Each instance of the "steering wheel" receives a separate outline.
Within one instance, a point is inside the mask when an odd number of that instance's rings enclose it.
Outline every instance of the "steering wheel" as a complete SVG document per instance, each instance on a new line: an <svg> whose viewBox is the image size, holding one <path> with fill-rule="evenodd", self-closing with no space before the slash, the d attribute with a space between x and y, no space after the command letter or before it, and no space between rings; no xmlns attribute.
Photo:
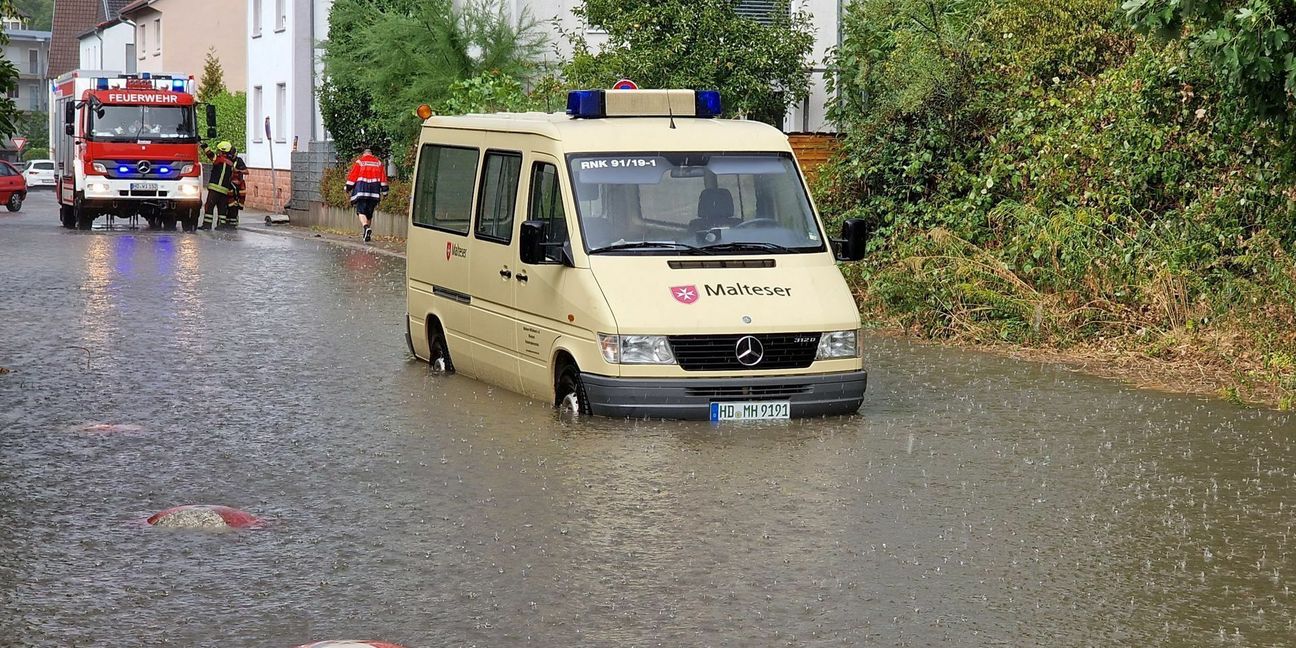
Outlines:
<svg viewBox="0 0 1296 648"><path fill-rule="evenodd" d="M763 217L759 217L751 220L743 221L733 226L733 229L756 228L760 228L783 227L775 218Z"/></svg>

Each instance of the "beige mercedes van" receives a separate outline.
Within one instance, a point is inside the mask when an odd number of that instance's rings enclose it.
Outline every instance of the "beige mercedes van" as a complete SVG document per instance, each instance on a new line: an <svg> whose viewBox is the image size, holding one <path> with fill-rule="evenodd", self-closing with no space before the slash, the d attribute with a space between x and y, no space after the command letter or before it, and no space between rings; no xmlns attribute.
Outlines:
<svg viewBox="0 0 1296 648"><path fill-rule="evenodd" d="M841 240L827 239L784 133L761 123L721 119L717 93L687 90L589 90L570 93L566 114L493 114L427 118L422 125L410 213L407 264L407 336L412 352L442 371L451 371L525 394L574 413L610 416L738 420L850 414L860 408L868 379L862 365L859 311L835 261L861 258L868 235L862 221L846 222Z"/></svg>

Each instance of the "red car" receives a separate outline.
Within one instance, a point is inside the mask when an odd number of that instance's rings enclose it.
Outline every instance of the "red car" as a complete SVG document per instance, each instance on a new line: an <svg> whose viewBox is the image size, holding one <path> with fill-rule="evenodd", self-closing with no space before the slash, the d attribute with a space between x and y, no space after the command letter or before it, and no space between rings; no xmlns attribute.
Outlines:
<svg viewBox="0 0 1296 648"><path fill-rule="evenodd" d="M0 161L0 200L10 212L19 212L27 194L27 183L21 172L9 162Z"/></svg>

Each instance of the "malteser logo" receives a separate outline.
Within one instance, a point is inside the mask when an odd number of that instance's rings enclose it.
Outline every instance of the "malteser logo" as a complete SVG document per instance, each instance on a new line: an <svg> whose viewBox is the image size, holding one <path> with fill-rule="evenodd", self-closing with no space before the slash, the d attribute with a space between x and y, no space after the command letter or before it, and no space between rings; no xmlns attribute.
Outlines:
<svg viewBox="0 0 1296 648"><path fill-rule="evenodd" d="M467 249L463 247L448 241L446 244L446 259L449 260L453 257L466 258L467 254Z"/></svg>
<svg viewBox="0 0 1296 648"><path fill-rule="evenodd" d="M685 304L691 304L697 301L699 294L695 285L688 285L686 286L676 286L670 288L672 296L678 301Z"/></svg>
<svg viewBox="0 0 1296 648"><path fill-rule="evenodd" d="M790 297L791 293L791 287L775 286L755 286L739 283L727 285L718 283L704 286L707 296L767 296Z"/></svg>

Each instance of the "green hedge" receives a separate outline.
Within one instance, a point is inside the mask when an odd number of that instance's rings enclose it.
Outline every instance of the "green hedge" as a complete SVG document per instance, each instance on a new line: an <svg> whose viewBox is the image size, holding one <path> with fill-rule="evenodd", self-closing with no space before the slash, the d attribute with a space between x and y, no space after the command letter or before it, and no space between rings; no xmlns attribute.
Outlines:
<svg viewBox="0 0 1296 648"><path fill-rule="evenodd" d="M348 208L350 204L349 199L345 191L345 184L350 166L339 166L325 169L321 182L321 193L324 204L338 208ZM384 212L397 215L405 215L409 202L411 185L409 181L401 179L389 179L389 193L380 203L378 209Z"/></svg>

